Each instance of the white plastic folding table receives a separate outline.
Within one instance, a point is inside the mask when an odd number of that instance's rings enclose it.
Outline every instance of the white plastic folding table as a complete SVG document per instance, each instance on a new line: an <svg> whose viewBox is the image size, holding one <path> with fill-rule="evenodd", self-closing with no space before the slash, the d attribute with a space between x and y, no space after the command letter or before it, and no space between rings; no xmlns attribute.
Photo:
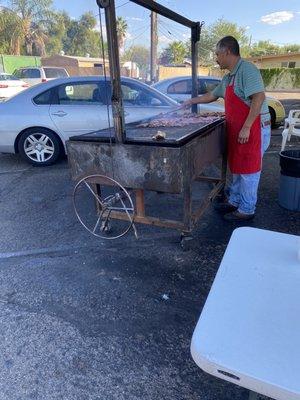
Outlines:
<svg viewBox="0 0 300 400"><path fill-rule="evenodd" d="M254 393L262 394L277 400L300 400L300 242L298 236L245 227L236 229L233 233L193 335L191 346L192 357L199 367L210 374L241 386L250 390L250 398L255 398Z"/></svg>

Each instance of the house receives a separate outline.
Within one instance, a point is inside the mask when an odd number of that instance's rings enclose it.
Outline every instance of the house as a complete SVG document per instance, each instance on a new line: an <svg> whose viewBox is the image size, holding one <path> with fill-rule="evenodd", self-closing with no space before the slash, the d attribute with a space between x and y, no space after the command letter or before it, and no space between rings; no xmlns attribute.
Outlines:
<svg viewBox="0 0 300 400"><path fill-rule="evenodd" d="M70 76L102 75L105 73L108 75L110 74L109 67L109 60L101 58L86 57L63 55L55 55L48 57L43 57L41 61L42 65L45 66L61 67L65 68L68 72ZM136 63L128 62L121 66L121 75L135 78L139 78L139 70Z"/></svg>
<svg viewBox="0 0 300 400"><path fill-rule="evenodd" d="M54 55L49 57L43 57L41 60L42 65L45 66L63 67L67 70L70 76L83 75L103 75L104 69L104 64L107 69L107 74L109 74L109 61L102 58L83 57L63 55Z"/></svg>
<svg viewBox="0 0 300 400"><path fill-rule="evenodd" d="M253 57L248 58L248 60L254 63L259 69L280 68L300 68L300 52L292 52L288 53L275 55L268 55Z"/></svg>

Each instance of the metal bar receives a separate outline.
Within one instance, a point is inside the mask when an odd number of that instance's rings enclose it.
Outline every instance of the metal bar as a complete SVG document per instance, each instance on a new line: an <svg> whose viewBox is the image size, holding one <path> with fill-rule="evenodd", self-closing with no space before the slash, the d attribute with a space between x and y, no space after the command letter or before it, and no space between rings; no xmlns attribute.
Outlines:
<svg viewBox="0 0 300 400"><path fill-rule="evenodd" d="M186 156L185 158L183 167L185 171L185 173L183 177L183 216L184 230L186 233L190 233L192 229L192 180L190 175L192 159L191 161L190 157Z"/></svg>
<svg viewBox="0 0 300 400"><path fill-rule="evenodd" d="M112 91L112 108L115 132L115 138L117 143L124 143L126 138L125 127L125 122L124 111L121 87L119 54L117 28L115 6L115 0L97 0L98 6L105 9L105 14L107 37L109 59L109 63Z"/></svg>
<svg viewBox="0 0 300 400"><path fill-rule="evenodd" d="M192 215L192 221L193 227L195 226L197 222L203 214L205 211L210 202L217 196L220 191L222 191L225 185L225 183L221 181L213 188L213 189L208 195L205 199L201 205Z"/></svg>
<svg viewBox="0 0 300 400"><path fill-rule="evenodd" d="M145 203L144 194L144 190L138 189L139 190L135 190L136 200L136 213L137 215L142 217L145 216Z"/></svg>
<svg viewBox="0 0 300 400"><path fill-rule="evenodd" d="M192 21L173 11L152 0L129 0L132 2L150 10L151 11L155 12L178 23L188 27L191 28L197 23L193 21Z"/></svg>
<svg viewBox="0 0 300 400"><path fill-rule="evenodd" d="M182 231L185 227L183 223L179 221L165 219L161 219L156 217L143 216L135 215L134 218L134 223L140 223L148 225L156 226L161 227L175 229ZM122 220L126 220L127 222L128 218L127 215L121 212L112 211L110 216L114 219Z"/></svg>
<svg viewBox="0 0 300 400"><path fill-rule="evenodd" d="M92 189L95 193L96 197L101 199L101 188L99 184L92 183L91 185ZM98 202L96 198L94 200L95 202L96 212L98 216L100 214L102 210L100 206L99 201Z"/></svg>
<svg viewBox="0 0 300 400"><path fill-rule="evenodd" d="M220 182L220 178L210 177L202 176L200 176L196 178L195 181L200 181L209 182L216 183Z"/></svg>
<svg viewBox="0 0 300 400"><path fill-rule="evenodd" d="M198 95L198 43L200 39L201 26L199 22L191 28L191 49L192 71L192 98L197 97ZM197 104L193 104L195 105L192 105L192 111L193 113L197 113L198 108Z"/></svg>
<svg viewBox="0 0 300 400"><path fill-rule="evenodd" d="M223 180L226 184L227 170L227 154L226 150L223 154L222 161L222 171L221 176L222 182Z"/></svg>

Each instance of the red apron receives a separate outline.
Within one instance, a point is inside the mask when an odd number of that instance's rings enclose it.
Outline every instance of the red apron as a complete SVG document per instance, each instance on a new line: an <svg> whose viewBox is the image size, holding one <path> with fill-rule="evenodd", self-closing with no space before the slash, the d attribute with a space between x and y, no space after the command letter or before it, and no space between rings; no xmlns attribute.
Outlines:
<svg viewBox="0 0 300 400"><path fill-rule="evenodd" d="M228 161L231 173L236 174L250 174L255 173L261 170L262 155L261 152L261 122L260 115L256 118L250 130L250 136L248 142L242 144L238 143L238 135L249 113L250 107L241 100L234 92L234 78L233 83L227 86L225 94L225 113L227 137L227 141Z"/></svg>

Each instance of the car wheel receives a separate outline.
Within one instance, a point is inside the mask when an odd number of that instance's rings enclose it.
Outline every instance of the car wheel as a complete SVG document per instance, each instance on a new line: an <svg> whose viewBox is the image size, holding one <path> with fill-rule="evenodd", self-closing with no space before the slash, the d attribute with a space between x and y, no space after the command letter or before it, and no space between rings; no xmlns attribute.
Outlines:
<svg viewBox="0 0 300 400"><path fill-rule="evenodd" d="M273 130L276 126L276 114L273 108L269 107L269 111L271 118L271 127Z"/></svg>
<svg viewBox="0 0 300 400"><path fill-rule="evenodd" d="M45 128L33 128L26 131L22 134L18 143L18 148L19 152L23 159L33 165L38 166L46 166L51 165L55 163L59 157L61 153L61 148L60 141L56 134L49 130Z"/></svg>

